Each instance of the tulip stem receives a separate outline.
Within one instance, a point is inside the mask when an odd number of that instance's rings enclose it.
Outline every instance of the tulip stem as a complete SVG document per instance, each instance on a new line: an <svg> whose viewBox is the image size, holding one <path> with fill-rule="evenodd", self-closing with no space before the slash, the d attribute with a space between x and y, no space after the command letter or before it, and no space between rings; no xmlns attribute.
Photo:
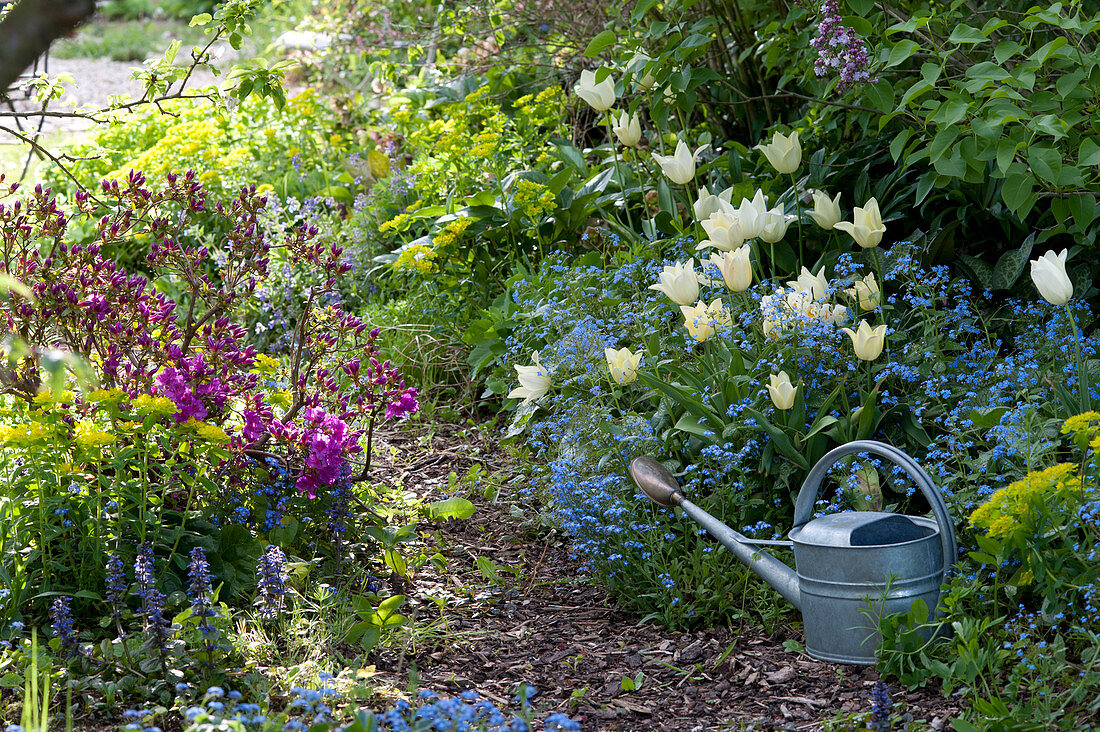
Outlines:
<svg viewBox="0 0 1100 732"><path fill-rule="evenodd" d="M619 161L618 151L613 129L614 121L610 109L606 113L608 126L607 133L609 142L612 148L614 164L615 169L622 196L623 206L626 212L627 222L633 235L637 235L637 230L634 224L632 215L629 206L628 196Z"/></svg>
<svg viewBox="0 0 1100 732"><path fill-rule="evenodd" d="M1091 411L1091 390L1088 372L1082 357L1080 337L1068 300L1064 306L1074 336L1075 352L1078 370L1078 384L1080 408L1081 412Z"/></svg>
<svg viewBox="0 0 1100 732"><path fill-rule="evenodd" d="M801 208L798 189L793 171L790 175L796 212L796 219L798 224L799 256L799 267L805 266L803 244L804 239L803 232L803 226L801 216Z"/></svg>

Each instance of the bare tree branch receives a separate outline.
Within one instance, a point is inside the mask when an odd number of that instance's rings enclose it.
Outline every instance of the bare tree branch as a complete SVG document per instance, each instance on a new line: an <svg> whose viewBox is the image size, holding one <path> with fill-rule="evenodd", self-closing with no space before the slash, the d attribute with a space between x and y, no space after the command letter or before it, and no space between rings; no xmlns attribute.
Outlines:
<svg viewBox="0 0 1100 732"><path fill-rule="evenodd" d="M47 50L52 41L69 33L95 12L95 0L25 0L15 4L0 25L0 91L8 89L16 80L20 74Z"/></svg>

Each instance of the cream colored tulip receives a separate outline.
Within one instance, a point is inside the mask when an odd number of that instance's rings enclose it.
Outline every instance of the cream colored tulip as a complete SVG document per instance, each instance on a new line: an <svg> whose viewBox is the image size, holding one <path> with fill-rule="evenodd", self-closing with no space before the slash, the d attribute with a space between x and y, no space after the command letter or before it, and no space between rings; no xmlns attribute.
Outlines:
<svg viewBox="0 0 1100 732"><path fill-rule="evenodd" d="M698 199L693 203L693 210L696 221L703 222L713 214L722 211L732 214L735 210L729 202L733 192L732 186L717 194L711 194L705 186L701 186Z"/></svg>
<svg viewBox="0 0 1100 732"><path fill-rule="evenodd" d="M786 216L780 206L767 211L764 220L764 225L758 237L763 241L769 243L776 243L783 239L791 222L795 220L794 216Z"/></svg>
<svg viewBox="0 0 1100 732"><path fill-rule="evenodd" d="M731 291L740 292L748 288L752 281L752 271L749 257L750 249L749 245L744 245L735 250L718 254L712 254L709 261L718 268L722 275L724 283Z"/></svg>
<svg viewBox="0 0 1100 732"><path fill-rule="evenodd" d="M861 248L872 248L878 245L881 241L886 228L883 223L876 198L872 198L862 207L854 207L853 222L846 222L842 221L835 224L834 228L848 232Z"/></svg>
<svg viewBox="0 0 1100 732"><path fill-rule="evenodd" d="M816 273L811 273L806 267L802 267L798 279L794 281L788 281L787 285L797 291L808 293L812 300L820 300L826 297L829 285L827 280L824 276L824 266Z"/></svg>
<svg viewBox="0 0 1100 732"><path fill-rule="evenodd" d="M815 300L809 291L795 289L791 292L787 292L783 300L787 310L792 313L796 313L805 319L816 319L820 316L821 306Z"/></svg>
<svg viewBox="0 0 1100 732"><path fill-rule="evenodd" d="M551 386L550 371L541 365L538 351L533 351L532 356L532 366L514 365L520 385L509 392L506 398L522 398L525 404L537 399L546 393Z"/></svg>
<svg viewBox="0 0 1100 732"><path fill-rule="evenodd" d="M673 182L679 184L685 184L691 181L695 175L695 159L707 146L700 146L693 155L684 140L679 140L673 155L665 156L653 153L652 157L660 166L664 174Z"/></svg>
<svg viewBox="0 0 1100 732"><path fill-rule="evenodd" d="M854 281L854 286L845 291L853 300L857 301L859 306L862 311L872 311L881 304L882 295L881 290L875 278L874 273L870 273L862 279Z"/></svg>
<svg viewBox="0 0 1100 732"><path fill-rule="evenodd" d="M860 322L858 329L854 331L850 328L842 328L844 332L848 334L852 341L855 354L860 360L873 361L881 354L885 341L886 325L882 324L872 329L866 320Z"/></svg>
<svg viewBox="0 0 1100 732"><path fill-rule="evenodd" d="M617 350L610 348L605 348L605 355L610 371L612 379L619 385L628 385L636 380L641 358L641 354L632 353L627 347Z"/></svg>
<svg viewBox="0 0 1100 732"><path fill-rule="evenodd" d="M715 298L708 307L708 313L712 318L716 328L728 330L732 327L732 316L730 310L723 305L721 298Z"/></svg>
<svg viewBox="0 0 1100 732"><path fill-rule="evenodd" d="M772 167L781 174L790 174L797 170L801 162L802 152L797 131L788 137L780 133L776 133L771 143L757 145L756 149L762 150Z"/></svg>
<svg viewBox="0 0 1100 732"><path fill-rule="evenodd" d="M615 85L614 81L609 74L602 82L596 83L596 73L590 70L583 70L579 80L574 88L575 93L597 111L602 112L609 110L614 104L616 100Z"/></svg>
<svg viewBox="0 0 1100 732"><path fill-rule="evenodd" d="M788 374L784 371L780 371L779 374L773 374L769 376L769 383L767 388L774 406L781 411L789 410L793 407L798 387L793 385Z"/></svg>
<svg viewBox="0 0 1100 732"><path fill-rule="evenodd" d="M696 248L697 250L710 247L723 251L730 251L742 245L746 238L740 227L739 220L735 214L722 210L714 213L704 221L702 225L709 238L700 243Z"/></svg>
<svg viewBox="0 0 1100 732"><path fill-rule="evenodd" d="M698 297L699 280L694 268L694 259L690 258L686 263L676 263L672 265L665 265L659 275L659 283L650 286L649 289L661 291L677 304L684 305L694 302Z"/></svg>
<svg viewBox="0 0 1100 732"><path fill-rule="evenodd" d="M1034 284L1042 297L1053 305L1064 305L1072 298L1074 289L1066 269L1067 249L1057 254L1052 250L1048 250L1045 254L1035 260L1030 261L1031 268L1030 273Z"/></svg>
<svg viewBox="0 0 1100 732"><path fill-rule="evenodd" d="M833 325L838 327L844 325L849 319L848 308L843 305L836 304L830 310L828 306L824 307L821 316L822 320L828 321Z"/></svg>
<svg viewBox="0 0 1100 732"><path fill-rule="evenodd" d="M636 113L631 117L625 110L621 114L616 124L612 126L613 131L623 145L630 147L636 147L639 143L641 139L641 131L640 116Z"/></svg>
<svg viewBox="0 0 1100 732"><path fill-rule="evenodd" d="M750 239L760 236L765 225L768 212L767 202L761 190L757 190L752 200L743 199L737 210L737 220L745 239Z"/></svg>
<svg viewBox="0 0 1100 732"><path fill-rule="evenodd" d="M807 213L816 222L818 226L826 230L832 230L843 216L839 202L842 194L838 192L832 200L824 191L813 190L814 208Z"/></svg>
<svg viewBox="0 0 1100 732"><path fill-rule="evenodd" d="M681 311L685 319L685 325L691 337L698 342L703 342L715 334L717 329L731 327L732 319L728 310L724 307L719 297L707 305L702 301L697 302L694 306L681 305Z"/></svg>

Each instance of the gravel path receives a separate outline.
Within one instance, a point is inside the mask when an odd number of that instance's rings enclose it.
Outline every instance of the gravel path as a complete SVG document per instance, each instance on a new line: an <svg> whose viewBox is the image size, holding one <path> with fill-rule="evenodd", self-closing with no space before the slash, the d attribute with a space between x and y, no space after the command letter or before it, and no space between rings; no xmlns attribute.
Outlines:
<svg viewBox="0 0 1100 732"><path fill-rule="evenodd" d="M51 103L50 111L69 112L87 106L98 109L107 106L109 98L114 95L125 94L137 99L142 95L141 86L130 78L134 68L141 68L140 64L114 61L107 59L88 59L84 58L64 59L51 58L48 63L48 72L52 77L67 73L74 80L65 84L66 92L61 100ZM38 129L41 120L43 135L57 132L78 133L90 128L93 123L87 119L72 117L39 117L39 106L16 92L12 101L17 111L28 115L20 119L23 128ZM218 82L211 72L205 69L197 69L189 83L189 88L200 88ZM0 106L0 125L12 126L12 116L2 116L12 110L6 103Z"/></svg>

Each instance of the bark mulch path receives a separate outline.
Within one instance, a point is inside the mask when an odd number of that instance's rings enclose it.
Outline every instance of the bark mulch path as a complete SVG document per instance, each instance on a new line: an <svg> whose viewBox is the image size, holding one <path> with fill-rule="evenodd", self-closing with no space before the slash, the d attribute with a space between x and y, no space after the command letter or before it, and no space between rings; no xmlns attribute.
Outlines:
<svg viewBox="0 0 1100 732"><path fill-rule="evenodd" d="M422 625L438 613L434 632L408 645L403 653L388 648L377 660L378 672L397 686L405 688L412 676L422 686L448 696L471 688L498 704L510 703L518 683L532 684L539 691L533 702L546 712L562 712L581 722L584 730L649 730L670 731L746 729L862 729L871 706L871 687L879 677L873 669L824 663L784 649L783 640L802 640L800 628L786 626L770 636L755 627L717 628L692 632L672 631L616 609L614 599L588 581L561 536L546 528L539 530L523 519L537 510L517 511L509 505L506 486L500 502L478 501L478 514L465 521L444 521L430 527L439 532L448 565L446 573L432 577L427 571L406 588ZM401 464L412 439L395 433L388 441L399 449L392 468L405 488L430 499L447 495L449 471L463 477L475 462L506 475L510 467L500 451L480 438L475 430L436 426L430 446L422 437L414 459ZM945 698L934 689L909 690L890 684L898 721L915 720L913 728L950 729L948 719L963 711L959 698ZM624 691L623 679L640 679L637 689ZM449 598L443 610L427 596Z"/></svg>

